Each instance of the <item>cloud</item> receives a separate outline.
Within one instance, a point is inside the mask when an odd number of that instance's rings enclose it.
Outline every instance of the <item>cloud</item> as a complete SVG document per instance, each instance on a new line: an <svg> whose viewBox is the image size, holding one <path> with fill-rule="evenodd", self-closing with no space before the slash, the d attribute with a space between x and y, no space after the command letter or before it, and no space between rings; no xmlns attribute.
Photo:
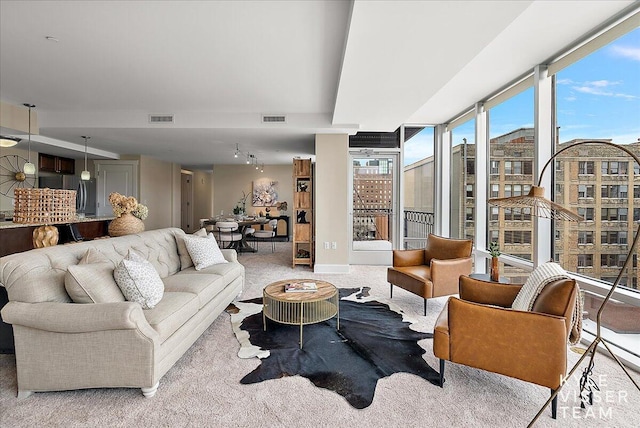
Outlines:
<svg viewBox="0 0 640 428"><path fill-rule="evenodd" d="M558 79L556 80L556 84L565 85L573 84L576 83L572 80L568 78L564 78L562 79Z"/></svg>
<svg viewBox="0 0 640 428"><path fill-rule="evenodd" d="M572 86L572 89L578 92L594 95L631 99L639 98L637 96L613 91L610 88L621 84L623 82L619 81L598 80L596 81L587 81L579 85Z"/></svg>
<svg viewBox="0 0 640 428"><path fill-rule="evenodd" d="M611 53L615 56L626 58L635 61L640 61L640 48L636 47L622 46L615 45L610 48Z"/></svg>
<svg viewBox="0 0 640 428"><path fill-rule="evenodd" d="M617 85L618 85L622 82L617 81L599 80L595 81L587 82L584 84L590 85L596 87L607 87Z"/></svg>
<svg viewBox="0 0 640 428"><path fill-rule="evenodd" d="M572 95L572 96L565 97L565 101L570 101L568 102L576 101L577 99L577 97L576 97Z"/></svg>

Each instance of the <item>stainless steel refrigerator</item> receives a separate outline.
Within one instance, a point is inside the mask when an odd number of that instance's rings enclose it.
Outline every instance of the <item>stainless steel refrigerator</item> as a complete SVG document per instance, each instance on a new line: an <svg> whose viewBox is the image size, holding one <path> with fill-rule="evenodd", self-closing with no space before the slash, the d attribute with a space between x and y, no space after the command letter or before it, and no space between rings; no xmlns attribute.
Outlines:
<svg viewBox="0 0 640 428"><path fill-rule="evenodd" d="M66 175L48 175L39 177L39 188L45 188L71 190L77 190L76 203L76 209L77 213L92 216L96 216L96 182L94 178L87 180L81 180L78 176Z"/></svg>

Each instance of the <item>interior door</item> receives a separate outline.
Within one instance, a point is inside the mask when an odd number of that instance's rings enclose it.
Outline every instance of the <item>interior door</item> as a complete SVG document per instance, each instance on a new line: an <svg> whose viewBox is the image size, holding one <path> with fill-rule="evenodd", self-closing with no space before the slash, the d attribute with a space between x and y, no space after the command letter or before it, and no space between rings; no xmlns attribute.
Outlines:
<svg viewBox="0 0 640 428"><path fill-rule="evenodd" d="M397 216L399 200L398 195L399 176L398 167L399 154L395 152L376 152L372 150L351 152L351 187L352 191L351 206L351 227L350 264L361 264L392 265L392 249L397 247L398 231Z"/></svg>
<svg viewBox="0 0 640 428"><path fill-rule="evenodd" d="M193 205L193 175L191 174L181 173L181 227L186 233L191 233L199 224L194 224Z"/></svg>
<svg viewBox="0 0 640 428"><path fill-rule="evenodd" d="M96 182L97 216L113 216L113 211L108 199L110 193L117 192L126 196L133 196L138 198L138 161L96 161Z"/></svg>

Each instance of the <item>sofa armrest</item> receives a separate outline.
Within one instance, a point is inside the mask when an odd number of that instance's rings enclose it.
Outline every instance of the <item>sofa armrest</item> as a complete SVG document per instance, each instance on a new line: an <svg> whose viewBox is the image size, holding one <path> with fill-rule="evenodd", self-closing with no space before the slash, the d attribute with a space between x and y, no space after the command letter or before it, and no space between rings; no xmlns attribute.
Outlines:
<svg viewBox="0 0 640 428"><path fill-rule="evenodd" d="M80 333L111 330L139 330L146 336L155 340L159 337L156 331L150 326L145 317L141 306L133 302L123 302L88 304L60 303L49 302L37 303L14 302L7 303L1 312L2 318L6 323L19 325L39 330L62 333Z"/></svg>
<svg viewBox="0 0 640 428"><path fill-rule="evenodd" d="M464 275L459 278L459 295L462 300L483 304L499 306L507 308L511 306L522 285L501 284L497 283L480 280Z"/></svg>
<svg viewBox="0 0 640 428"><path fill-rule="evenodd" d="M225 259L229 262L236 262L238 261L237 254L236 250L232 249L221 249L221 251Z"/></svg>
<svg viewBox="0 0 640 428"><path fill-rule="evenodd" d="M397 267L416 266L425 264L424 259L424 250L420 249L414 250L393 250L393 266Z"/></svg>
<svg viewBox="0 0 640 428"><path fill-rule="evenodd" d="M562 317L532 312L505 309L473 303L450 297L448 304L448 316L450 343L450 361L506 375L554 389L559 386L560 376L566 374L567 348L566 320Z"/></svg>
<svg viewBox="0 0 640 428"><path fill-rule="evenodd" d="M458 293L458 286L460 275L468 275L472 269L472 261L471 257L464 257L466 258L446 259L442 260L438 259L432 259L430 265L430 274L433 285L433 297L450 295Z"/></svg>

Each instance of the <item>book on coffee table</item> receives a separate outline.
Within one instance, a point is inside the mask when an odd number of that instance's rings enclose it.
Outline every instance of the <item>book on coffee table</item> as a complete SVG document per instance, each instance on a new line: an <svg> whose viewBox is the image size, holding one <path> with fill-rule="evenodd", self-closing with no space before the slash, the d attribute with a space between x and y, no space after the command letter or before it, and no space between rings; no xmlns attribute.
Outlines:
<svg viewBox="0 0 640 428"><path fill-rule="evenodd" d="M284 288L286 293L293 292L313 292L318 290L316 282L292 282L285 284Z"/></svg>

